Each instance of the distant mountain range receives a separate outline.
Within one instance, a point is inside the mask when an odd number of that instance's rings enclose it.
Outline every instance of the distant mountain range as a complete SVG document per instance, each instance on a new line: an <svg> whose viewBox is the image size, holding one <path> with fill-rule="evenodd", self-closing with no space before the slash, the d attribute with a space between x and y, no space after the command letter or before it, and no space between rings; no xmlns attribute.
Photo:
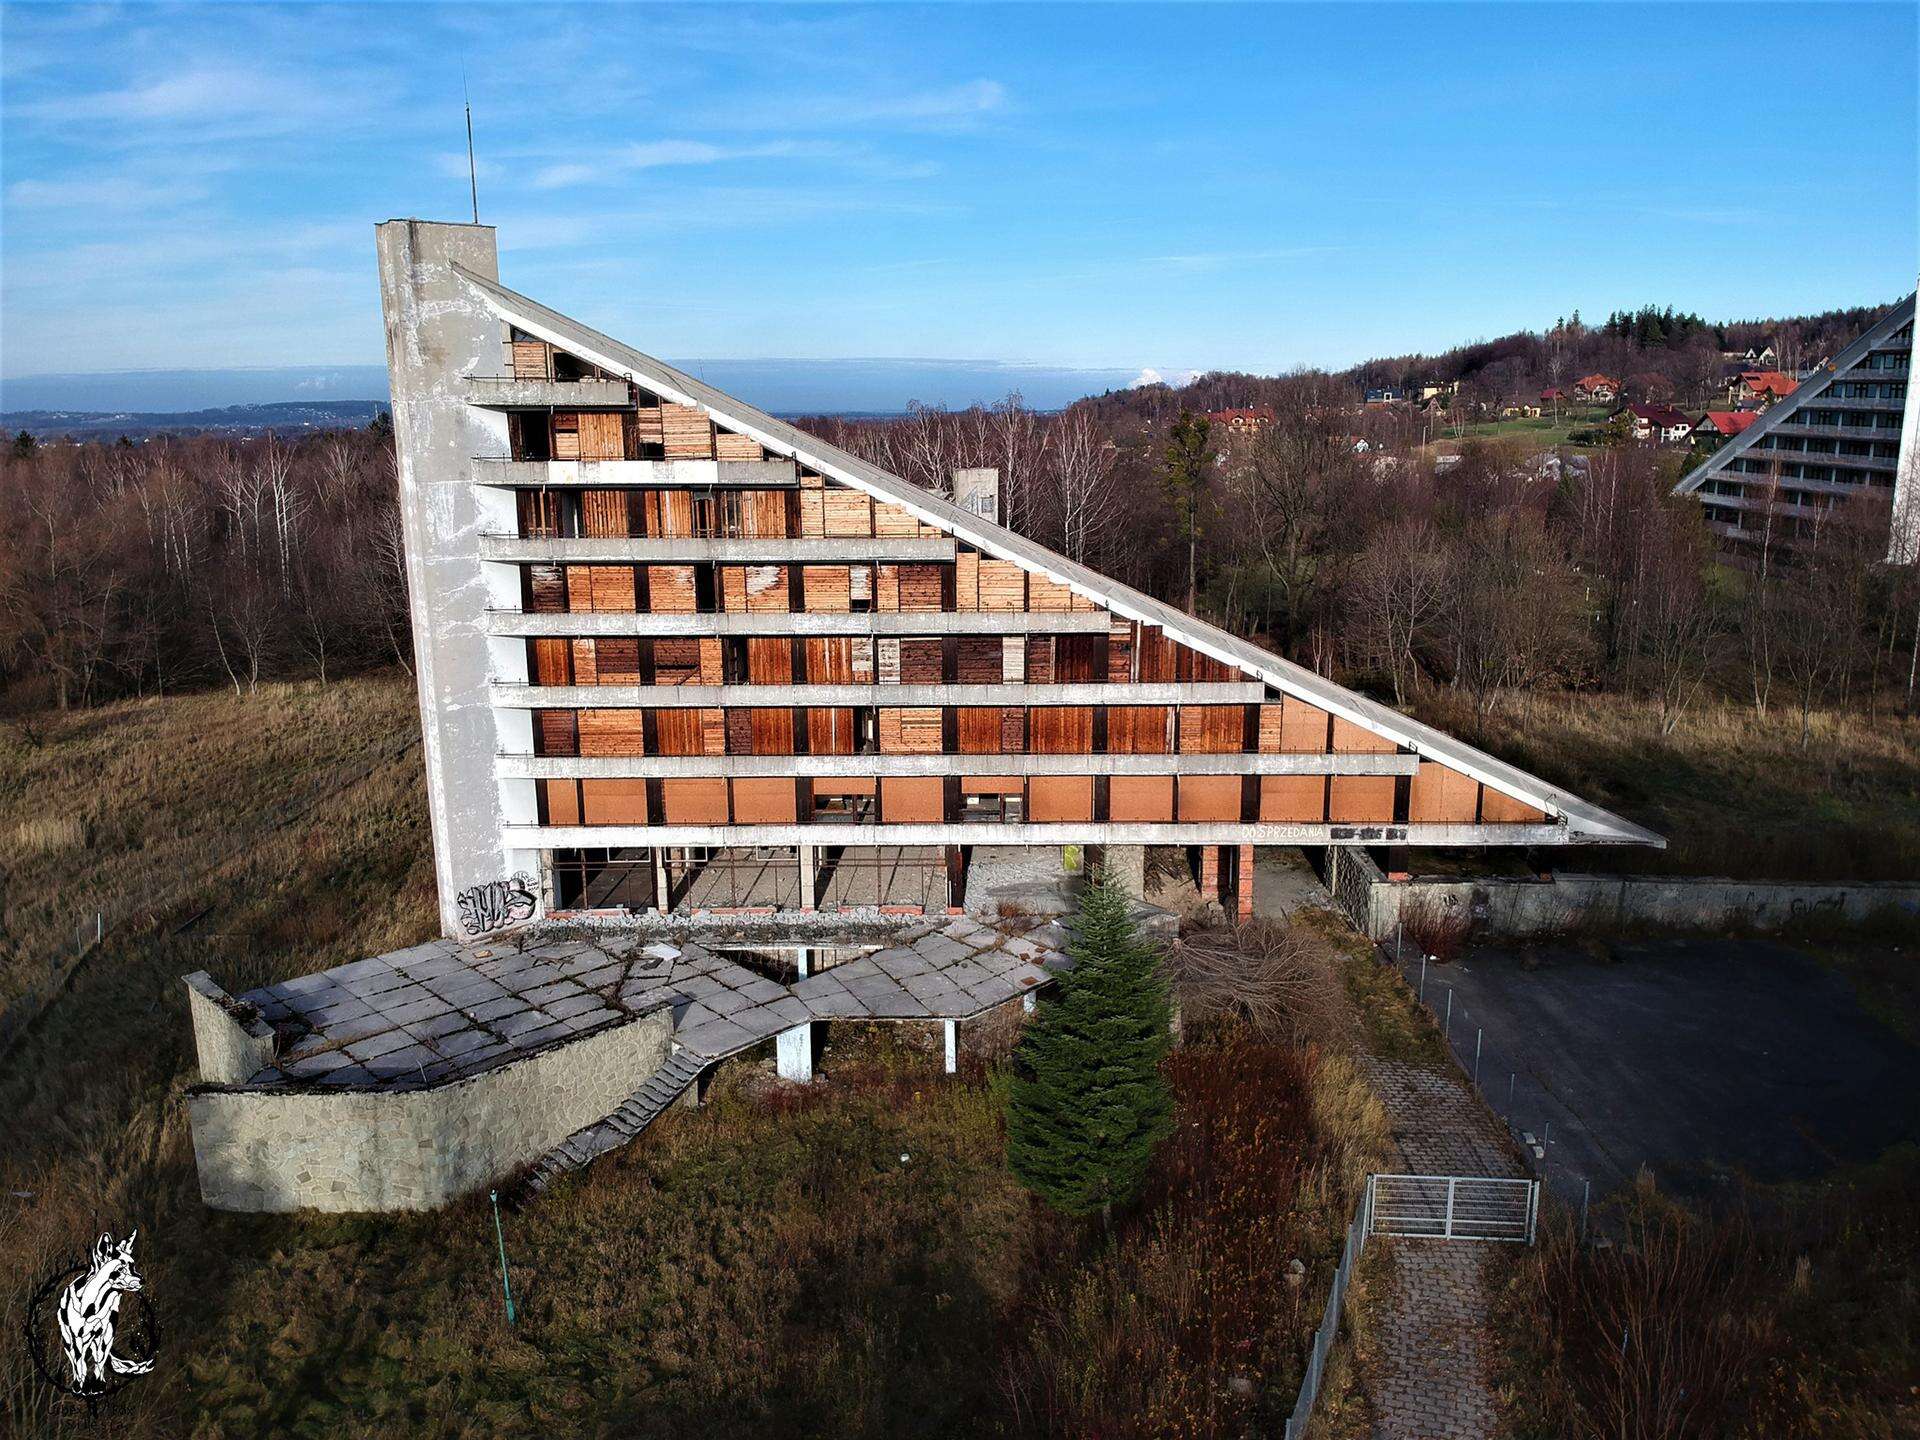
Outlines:
<svg viewBox="0 0 1920 1440"><path fill-rule="evenodd" d="M331 367L127 372L27 376L0 381L0 426L53 435L148 434L191 431L241 432L364 424L388 399L387 373L382 366L351 365ZM961 408L976 403L993 403L1017 391L1034 409L1058 409L1083 396L1125 386L1140 372L1120 369L1078 369L981 361L922 359L791 360L681 360L676 366L765 410L780 414L893 415L915 403Z"/></svg>

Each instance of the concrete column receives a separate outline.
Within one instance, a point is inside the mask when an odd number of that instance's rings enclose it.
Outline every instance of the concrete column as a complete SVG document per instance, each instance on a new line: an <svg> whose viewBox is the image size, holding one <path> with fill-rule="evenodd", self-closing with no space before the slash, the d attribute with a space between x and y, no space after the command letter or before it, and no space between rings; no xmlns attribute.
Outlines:
<svg viewBox="0 0 1920 1440"><path fill-rule="evenodd" d="M657 910L664 915L670 912L670 888L666 862L666 852L664 848L656 845L653 849L653 859Z"/></svg>
<svg viewBox="0 0 1920 1440"><path fill-rule="evenodd" d="M810 1083L813 1073L812 1027L810 1021L783 1032L777 1037L777 1073L783 1079L800 1083Z"/></svg>
<svg viewBox="0 0 1920 1440"><path fill-rule="evenodd" d="M1250 922L1254 917L1254 888L1255 870L1254 847L1250 845L1237 846L1235 889L1237 916L1240 923Z"/></svg>
<svg viewBox="0 0 1920 1440"><path fill-rule="evenodd" d="M944 1072L950 1075L957 1072L957 1020L948 1019L943 1022L944 1036Z"/></svg>
<svg viewBox="0 0 1920 1440"><path fill-rule="evenodd" d="M800 907L810 911L817 907L816 885L817 881L817 848L812 846L803 845L796 847L799 878Z"/></svg>
<svg viewBox="0 0 1920 1440"><path fill-rule="evenodd" d="M1204 900L1218 900L1220 896L1220 855L1222 847L1215 845L1202 845L1200 849L1200 872L1198 886L1200 897Z"/></svg>

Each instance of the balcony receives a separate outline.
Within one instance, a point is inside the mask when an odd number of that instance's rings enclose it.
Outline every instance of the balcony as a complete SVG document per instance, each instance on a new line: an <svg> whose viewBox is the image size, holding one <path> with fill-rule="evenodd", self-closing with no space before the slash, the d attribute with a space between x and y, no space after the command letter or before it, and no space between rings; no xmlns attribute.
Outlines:
<svg viewBox="0 0 1920 1440"><path fill-rule="evenodd" d="M1181 705L1261 703L1266 688L1258 682L1094 682L1051 684L1006 683L962 684L837 684L624 686L620 685L550 686L496 682L491 693L496 708L759 707L1113 705Z"/></svg>
<svg viewBox="0 0 1920 1440"><path fill-rule="evenodd" d="M466 382L468 404L495 409L566 409L623 408L631 404L631 389L626 381L601 379L555 380L468 376Z"/></svg>
<svg viewBox="0 0 1920 1440"><path fill-rule="evenodd" d="M804 538L574 538L483 535L480 539L480 559L524 563L622 564L711 562L737 564L788 563L847 564L877 561L893 562L954 563L957 544L950 538L877 538L865 539Z"/></svg>
<svg viewBox="0 0 1920 1440"><path fill-rule="evenodd" d="M474 483L505 488L603 488L611 486L797 488L797 468L791 459L751 461L681 459L675 460L515 460L504 457L473 457Z"/></svg>
<svg viewBox="0 0 1920 1440"><path fill-rule="evenodd" d="M500 637L535 637L862 636L901 636L1042 634L1109 634L1112 618L1104 612L882 612L860 613L772 612L658 613L614 612L537 613L497 609L487 613L487 633Z"/></svg>
<svg viewBox="0 0 1920 1440"><path fill-rule="evenodd" d="M641 778L874 778L996 775L1000 776L1329 775L1413 775L1420 761L1415 754L1329 753L1243 753L1182 755L1084 754L877 754L594 757L502 755L495 759L495 774L500 779Z"/></svg>

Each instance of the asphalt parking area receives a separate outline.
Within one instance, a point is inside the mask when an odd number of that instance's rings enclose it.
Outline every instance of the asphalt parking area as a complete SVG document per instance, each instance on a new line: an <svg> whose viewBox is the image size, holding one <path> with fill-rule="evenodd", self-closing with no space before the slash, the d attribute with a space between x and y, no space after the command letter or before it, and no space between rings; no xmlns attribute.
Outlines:
<svg viewBox="0 0 1920 1440"><path fill-rule="evenodd" d="M1490 1104L1546 1145L1549 1179L1563 1196L1577 1200L1587 1179L1596 1198L1629 1182L1644 1163L1668 1190L1708 1194L1742 1175L1765 1181L1812 1178L1845 1164L1868 1162L1900 1141L1920 1141L1920 1050L1864 1006L1847 976L1805 951L1761 940L1675 939L1613 946L1605 958L1568 946L1476 947L1452 965L1429 967L1426 998L1443 1015L1452 990L1452 1041L1470 1069L1478 1038L1481 1087Z"/></svg>

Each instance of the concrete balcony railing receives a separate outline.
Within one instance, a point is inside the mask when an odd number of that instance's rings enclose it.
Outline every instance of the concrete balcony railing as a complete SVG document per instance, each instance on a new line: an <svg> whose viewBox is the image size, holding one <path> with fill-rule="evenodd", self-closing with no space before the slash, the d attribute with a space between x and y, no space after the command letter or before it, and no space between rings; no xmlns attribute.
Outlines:
<svg viewBox="0 0 1920 1440"><path fill-rule="evenodd" d="M500 708L695 708L755 706L759 707L1106 705L1183 705L1260 703L1265 697L1265 687L1257 682L1096 682L1053 684L843 684L624 686L611 685L545 686L497 682L492 688L493 704Z"/></svg>
<svg viewBox="0 0 1920 1440"><path fill-rule="evenodd" d="M478 406L503 409L544 408L623 408L631 402L631 391L627 382L614 380L547 380L470 376L465 381L468 403Z"/></svg>
<svg viewBox="0 0 1920 1440"><path fill-rule="evenodd" d="M789 459L759 461L673 460L514 460L504 457L473 457L474 483L510 488L599 487L621 486L782 488L798 486L796 463Z"/></svg>
<svg viewBox="0 0 1920 1440"><path fill-rule="evenodd" d="M554 538L484 535L480 539L480 559L524 563L795 563L844 564L876 561L899 562L952 563L956 557L956 542L950 538L882 538L860 539L804 538Z"/></svg>
<svg viewBox="0 0 1920 1440"><path fill-rule="evenodd" d="M1333 775L1413 775L1420 760L1414 754L1334 753L1159 755L1111 754L1021 754L880 755L571 757L504 755L495 758L498 779L640 778L867 778L994 775L999 776Z"/></svg>
<svg viewBox="0 0 1920 1440"><path fill-rule="evenodd" d="M1112 618L1104 612L876 612L869 613L745 612L678 614L620 612L544 613L497 610L487 612L487 631L492 636L529 638L757 636L900 636L1044 634L1109 634Z"/></svg>
<svg viewBox="0 0 1920 1440"><path fill-rule="evenodd" d="M1573 833L1564 821L1506 824L1340 822L1309 823L1218 821L1124 823L1075 821L1070 823L938 822L858 825L827 823L650 826L646 825L565 826L505 825L500 833L507 848L526 850L668 846L752 847L805 845L850 847L983 844L1033 846L1143 844L1148 845L1289 845L1366 844L1446 847L1476 845L1559 845L1569 843Z"/></svg>

